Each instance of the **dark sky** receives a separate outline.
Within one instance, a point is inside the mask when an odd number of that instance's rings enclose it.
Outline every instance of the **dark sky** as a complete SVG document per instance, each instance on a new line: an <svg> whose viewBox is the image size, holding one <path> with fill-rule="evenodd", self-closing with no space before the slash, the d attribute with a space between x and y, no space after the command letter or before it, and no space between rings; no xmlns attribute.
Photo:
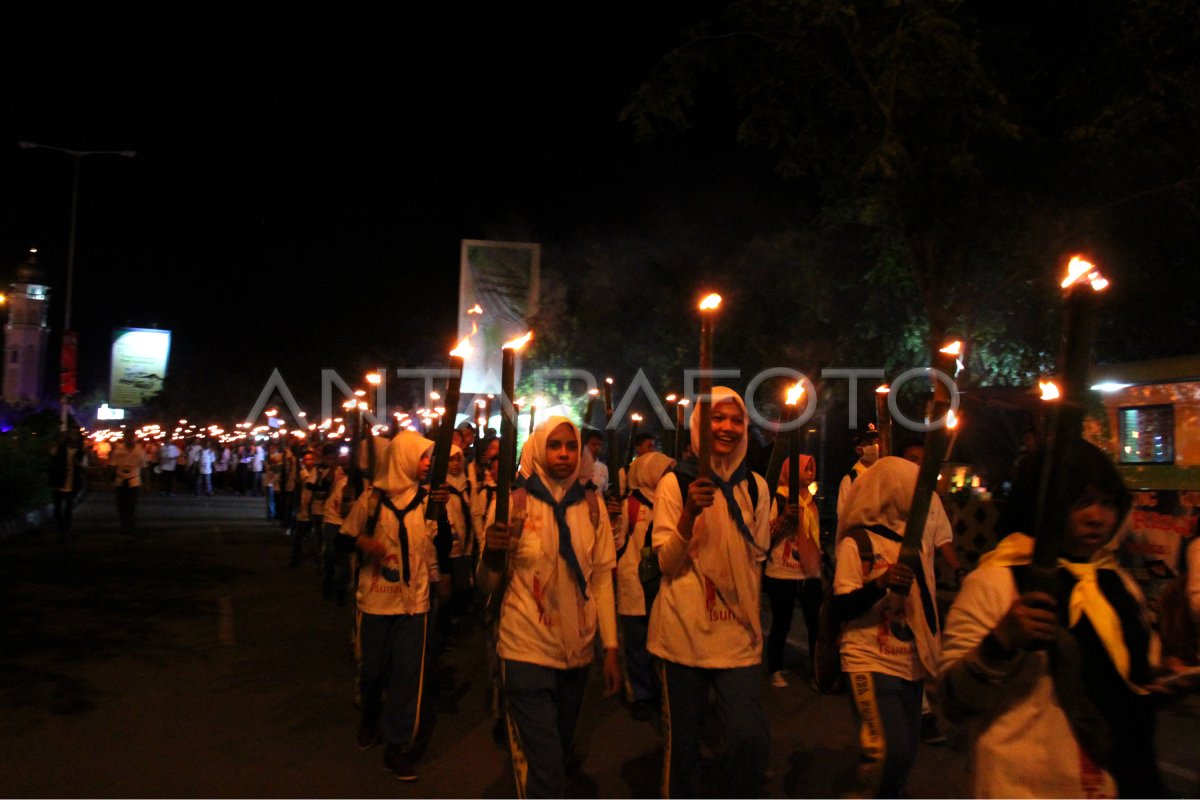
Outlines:
<svg viewBox="0 0 1200 800"><path fill-rule="evenodd" d="M5 276L34 244L57 289L54 318L61 320L71 188L71 159L63 154L16 147L23 140L81 150L137 150L135 160L99 155L81 160L74 319L83 340L83 389L104 383L111 328L155 325L175 330L171 365L175 373L265 377L274 365L311 370L342 365L353 348L388 349L416 329L447 340L455 331L459 242L464 238L529 239L555 245L585 232L618 235L644 229L665 205L694 203L697 190L726 197L771 172L726 143L689 135L641 146L617 116L636 85L704 9L704 3L623 3L612 9L563 4L530 9L519 3L455 11L408 3L302 12L281 4L233 4L205 7L45 6L3 12L4 93L8 132L0 143L5 208L0 226L0 270Z"/></svg>

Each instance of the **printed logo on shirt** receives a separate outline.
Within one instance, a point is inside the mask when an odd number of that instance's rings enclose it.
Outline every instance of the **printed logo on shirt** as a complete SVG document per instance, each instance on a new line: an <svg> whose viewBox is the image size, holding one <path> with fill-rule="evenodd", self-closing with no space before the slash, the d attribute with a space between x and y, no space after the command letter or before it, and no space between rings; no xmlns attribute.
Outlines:
<svg viewBox="0 0 1200 800"><path fill-rule="evenodd" d="M721 599L714 583L709 578L705 576L705 602L706 610L709 620L714 622L723 621L736 621L734 614L725 605Z"/></svg>
<svg viewBox="0 0 1200 800"><path fill-rule="evenodd" d="M553 619L546 607L546 588L541 583L537 575L533 575L532 596L537 608L538 621L545 626L550 627L554 625Z"/></svg>
<svg viewBox="0 0 1200 800"><path fill-rule="evenodd" d="M906 619L903 599L897 595L889 594L880 604L880 621L876 631L880 655L903 656L911 654L915 635Z"/></svg>
<svg viewBox="0 0 1200 800"><path fill-rule="evenodd" d="M386 581L390 583L397 584L401 582L401 569L398 555L394 554L389 554L383 558L379 565L379 575ZM373 584L372 590L376 590Z"/></svg>

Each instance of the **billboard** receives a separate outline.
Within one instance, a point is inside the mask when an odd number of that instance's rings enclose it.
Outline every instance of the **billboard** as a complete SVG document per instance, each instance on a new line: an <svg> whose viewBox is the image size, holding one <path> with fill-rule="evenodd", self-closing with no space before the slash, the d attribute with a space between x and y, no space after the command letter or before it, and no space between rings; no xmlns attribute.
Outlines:
<svg viewBox="0 0 1200 800"><path fill-rule="evenodd" d="M463 240L461 253L458 339L469 336L473 352L465 361L462 385L463 393L496 393L500 392L501 348L505 342L522 335L530 329L529 321L537 312L540 275L540 245L535 243Z"/></svg>
<svg viewBox="0 0 1200 800"><path fill-rule="evenodd" d="M141 406L151 397L161 391L166 374L171 336L170 331L155 329L121 328L114 331L111 358L109 401L115 407L128 408Z"/></svg>

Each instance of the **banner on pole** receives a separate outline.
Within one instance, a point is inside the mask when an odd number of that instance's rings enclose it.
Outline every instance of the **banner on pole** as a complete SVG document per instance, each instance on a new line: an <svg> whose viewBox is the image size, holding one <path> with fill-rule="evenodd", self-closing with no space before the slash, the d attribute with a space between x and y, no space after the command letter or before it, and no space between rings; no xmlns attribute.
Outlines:
<svg viewBox="0 0 1200 800"><path fill-rule="evenodd" d="M458 339L469 336L473 352L465 360L461 391L475 394L500 392L501 348L504 343L530 330L530 319L537 314L540 277L540 243L462 240L460 261L460 287Z"/></svg>

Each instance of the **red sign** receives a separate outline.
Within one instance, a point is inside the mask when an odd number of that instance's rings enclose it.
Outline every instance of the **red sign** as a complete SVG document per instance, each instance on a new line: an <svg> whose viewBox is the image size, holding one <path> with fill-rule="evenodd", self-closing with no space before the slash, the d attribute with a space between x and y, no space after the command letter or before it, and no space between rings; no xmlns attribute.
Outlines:
<svg viewBox="0 0 1200 800"><path fill-rule="evenodd" d="M66 396L75 395L77 391L77 334L73 331L65 331L63 337L60 358L60 394Z"/></svg>

